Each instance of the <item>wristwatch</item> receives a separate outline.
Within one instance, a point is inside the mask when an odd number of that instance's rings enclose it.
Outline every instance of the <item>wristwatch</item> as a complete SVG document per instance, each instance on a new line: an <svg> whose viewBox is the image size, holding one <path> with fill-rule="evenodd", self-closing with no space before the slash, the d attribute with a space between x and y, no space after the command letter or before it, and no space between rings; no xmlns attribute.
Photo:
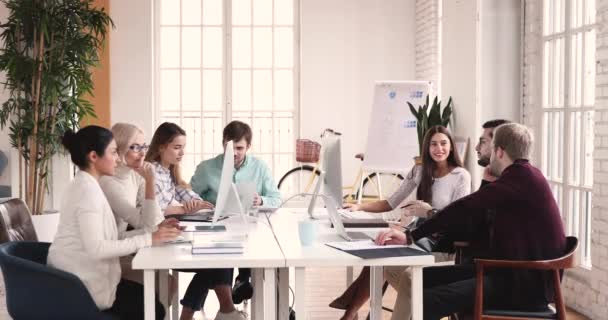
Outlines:
<svg viewBox="0 0 608 320"><path fill-rule="evenodd" d="M406 227L403 232L404 232L406 239L406 245L411 245L413 243L413 239L411 234L411 230L410 229Z"/></svg>
<svg viewBox="0 0 608 320"><path fill-rule="evenodd" d="M440 211L434 208L428 211L427 212L426 217L427 219L430 218L439 212Z"/></svg>

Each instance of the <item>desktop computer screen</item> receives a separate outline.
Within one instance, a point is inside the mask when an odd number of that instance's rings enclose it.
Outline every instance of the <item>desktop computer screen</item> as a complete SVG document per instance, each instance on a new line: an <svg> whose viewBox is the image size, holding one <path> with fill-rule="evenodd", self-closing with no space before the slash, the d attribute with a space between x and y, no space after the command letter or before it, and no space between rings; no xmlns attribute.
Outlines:
<svg viewBox="0 0 608 320"><path fill-rule="evenodd" d="M318 194L320 193L334 201L326 202L326 206L330 205L330 203L337 208L341 208L343 199L342 192L342 180L341 157L341 149L339 136L333 135L331 136L327 136L322 139L322 147L323 153L321 159L321 173L316 186L310 203L308 209L308 214L312 217Z"/></svg>
<svg viewBox="0 0 608 320"><path fill-rule="evenodd" d="M232 181L234 173L234 155L233 142L229 140L225 148L222 170L216 203L212 222L215 224L221 216L225 216L229 213L243 213L243 208L241 204L235 187ZM236 205L237 209L228 204L228 202L232 192L234 201L229 201ZM228 212L230 211L236 211L234 212Z"/></svg>

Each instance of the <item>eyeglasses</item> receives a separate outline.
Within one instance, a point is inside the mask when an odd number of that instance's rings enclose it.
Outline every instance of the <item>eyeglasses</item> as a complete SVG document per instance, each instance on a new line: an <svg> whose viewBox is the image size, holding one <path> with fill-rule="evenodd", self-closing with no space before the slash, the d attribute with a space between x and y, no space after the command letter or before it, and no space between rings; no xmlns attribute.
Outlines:
<svg viewBox="0 0 608 320"><path fill-rule="evenodd" d="M129 146L129 150L135 152L145 152L149 149L149 145L148 145L144 143L143 145L135 144L133 144Z"/></svg>

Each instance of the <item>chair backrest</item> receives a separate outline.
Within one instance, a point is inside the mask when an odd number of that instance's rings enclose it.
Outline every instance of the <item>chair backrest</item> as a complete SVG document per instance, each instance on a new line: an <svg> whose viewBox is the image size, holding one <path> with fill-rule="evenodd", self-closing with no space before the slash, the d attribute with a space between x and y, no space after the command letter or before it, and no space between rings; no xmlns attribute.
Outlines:
<svg viewBox="0 0 608 320"><path fill-rule="evenodd" d="M33 225L30 211L25 203L19 199L12 199L0 204L0 244L9 241L38 241L37 236Z"/></svg>
<svg viewBox="0 0 608 320"><path fill-rule="evenodd" d="M8 242L0 245L0 266L4 275L7 308L10 315L13 319L97 319L107 318L98 309L88 291L80 279L73 274L50 267L46 265L50 243L20 241L22 242Z"/></svg>

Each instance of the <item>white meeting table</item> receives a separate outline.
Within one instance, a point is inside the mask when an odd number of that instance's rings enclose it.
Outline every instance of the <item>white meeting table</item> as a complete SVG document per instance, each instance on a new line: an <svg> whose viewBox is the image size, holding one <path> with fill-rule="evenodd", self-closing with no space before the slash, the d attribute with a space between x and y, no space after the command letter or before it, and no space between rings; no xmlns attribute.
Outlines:
<svg viewBox="0 0 608 320"><path fill-rule="evenodd" d="M383 266L410 266L412 270L412 285L411 289L413 320L422 320L422 268L434 263L433 255L411 256L371 259L363 259L325 245L326 242L344 241L330 225L327 214L321 215L319 220L315 220L316 225L316 238L313 244L309 246L303 246L300 242L298 231L298 221L309 218L302 209L281 209L270 216L269 219L285 257L286 267L279 269L278 275L279 281L279 304L278 309L279 319L288 319L288 290L289 268L293 267L295 271L295 309L298 320L305 320L309 319L305 305L305 269L309 267L370 266L370 311L372 320L382 319L382 294L381 289L384 282L383 273ZM347 231L362 231L370 235L374 235L382 228L349 229Z"/></svg>
<svg viewBox="0 0 608 320"><path fill-rule="evenodd" d="M155 320L155 271L161 271L173 269L231 268L253 268L252 281L256 288L252 302L252 319L259 320L277 320L276 309L276 269L285 267L285 258L278 245L272 231L265 218L260 219L258 223L245 222L239 217L232 217L217 224L226 225L228 232L243 232L248 234L243 254L191 254L191 244L169 244L161 246L140 249L133 260L132 268L144 270L144 307L146 320ZM187 230L193 230L195 225L200 225L205 223L185 223L180 223L187 226ZM192 232L183 232L186 238L192 236Z"/></svg>

